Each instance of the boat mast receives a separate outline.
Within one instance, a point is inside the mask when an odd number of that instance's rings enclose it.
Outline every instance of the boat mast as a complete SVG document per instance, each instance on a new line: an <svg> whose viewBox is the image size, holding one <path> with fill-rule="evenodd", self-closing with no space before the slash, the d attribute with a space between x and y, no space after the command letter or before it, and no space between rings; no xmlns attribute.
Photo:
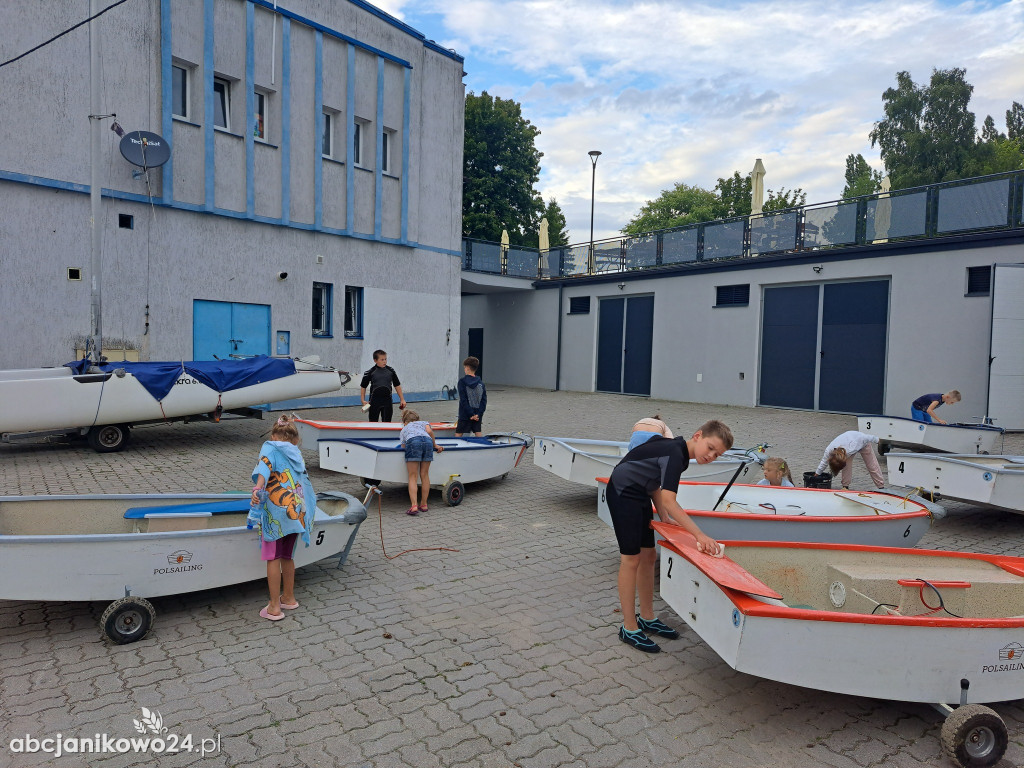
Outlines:
<svg viewBox="0 0 1024 768"><path fill-rule="evenodd" d="M90 152L91 168L90 191L91 213L90 223L91 235L91 300L90 307L91 333L87 348L87 356L94 362L101 362L102 354L101 248L102 244L100 155L101 151L100 132L100 120L106 116L100 115L100 96L99 77L100 55L99 20L94 18L100 11L99 0L90 0L89 40L90 44Z"/></svg>

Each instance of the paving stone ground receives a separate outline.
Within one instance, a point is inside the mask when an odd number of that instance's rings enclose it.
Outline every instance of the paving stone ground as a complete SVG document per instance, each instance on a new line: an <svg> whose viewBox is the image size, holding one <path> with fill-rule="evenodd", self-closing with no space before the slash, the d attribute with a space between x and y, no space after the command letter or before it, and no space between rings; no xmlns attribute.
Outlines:
<svg viewBox="0 0 1024 768"><path fill-rule="evenodd" d="M257 617L267 597L264 581L154 600L158 618L150 636L135 644L114 647L99 637L98 622L105 603L0 602L0 766L128 766L154 763L153 755L64 756L12 754L9 740L27 735L130 736L143 707L158 711L173 734L220 739L220 752L203 757L185 753L157 758L161 766L289 766L541 768L832 766L839 768L946 766L939 744L940 716L930 707L818 692L735 673L659 600L660 614L683 634L650 657L618 642L615 582L619 558L612 533L595 515L595 491L567 483L534 466L530 454L506 479L469 485L462 506L447 509L436 496L429 512L410 519L403 487L386 486L379 513L374 504L343 570L328 563L299 570L297 595L303 607L276 624ZM80 444L0 445L5 494L129 492L212 492L245 489L269 420L139 428L124 453L96 454ZM634 420L656 412L684 432L715 416L731 424L740 447L766 440L797 472L813 469L831 438L857 425L853 416L758 408L736 408L495 386L490 389L486 429L602 439L625 439ZM919 546L1013 554L1024 553L1024 517L952 503ZM1011 742L1002 768L1024 762L1024 709L1019 701L994 706L1008 724ZM305 452L315 488L361 494L356 479L318 469L314 452ZM425 419L453 419L457 404L445 401L414 405ZM307 413L318 418L361 419L356 407ZM381 535L390 555L412 547L448 547L459 551L413 552L389 561L382 552ZM1007 436L1004 452L1024 455L1024 435ZM858 463L853 487L868 488L871 481Z"/></svg>

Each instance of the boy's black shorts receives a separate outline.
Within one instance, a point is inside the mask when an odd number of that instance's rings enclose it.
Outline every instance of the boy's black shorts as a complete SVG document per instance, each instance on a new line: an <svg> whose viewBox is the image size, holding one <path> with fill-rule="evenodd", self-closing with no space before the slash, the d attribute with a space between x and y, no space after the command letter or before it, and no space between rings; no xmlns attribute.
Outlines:
<svg viewBox="0 0 1024 768"><path fill-rule="evenodd" d="M482 432L482 419L478 421L467 419L459 419L457 422L455 432L460 434Z"/></svg>
<svg viewBox="0 0 1024 768"><path fill-rule="evenodd" d="M606 488L606 499L621 555L639 555L641 548L653 548L655 544L654 531L649 527L654 515L651 499L646 495L641 498L619 495L610 484Z"/></svg>

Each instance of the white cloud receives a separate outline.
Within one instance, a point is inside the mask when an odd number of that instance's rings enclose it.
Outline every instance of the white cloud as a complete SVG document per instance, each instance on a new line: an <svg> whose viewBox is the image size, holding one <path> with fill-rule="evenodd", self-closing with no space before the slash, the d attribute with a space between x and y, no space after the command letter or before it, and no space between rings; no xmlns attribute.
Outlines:
<svg viewBox="0 0 1024 768"><path fill-rule="evenodd" d="M620 0L391 0L378 4L466 57L467 88L521 101L525 115L542 131L537 144L543 153L541 190L545 198L556 197L566 214L573 242L589 236L591 169L587 150L602 149L596 176L595 237L614 236L643 203L679 181L711 187L718 177L748 171L759 156L767 167L766 187L804 188L811 203L834 199L842 189L846 155L861 152L877 168L880 164L867 136L874 121L882 116L881 92L895 84L895 72L907 69L917 82L926 82L933 68L965 67L975 90L971 106L981 120L990 113L1000 126L1011 100L1024 101L1024 0L949 3L938 0L872 0L855 3L765 0L761 2L698 3L657 0L633 4ZM440 27L426 30L417 20Z"/></svg>

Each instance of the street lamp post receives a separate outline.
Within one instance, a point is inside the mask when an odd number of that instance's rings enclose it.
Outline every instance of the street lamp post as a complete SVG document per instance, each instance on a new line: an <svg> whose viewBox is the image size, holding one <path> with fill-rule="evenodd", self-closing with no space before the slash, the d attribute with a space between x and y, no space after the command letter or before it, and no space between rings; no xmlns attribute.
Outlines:
<svg viewBox="0 0 1024 768"><path fill-rule="evenodd" d="M593 232L594 226L594 207L595 191L596 169L596 162L603 152L596 150L590 150L589 154L592 164L592 198L590 228L590 237L588 259L588 274L593 274L595 265L594 242Z"/></svg>

